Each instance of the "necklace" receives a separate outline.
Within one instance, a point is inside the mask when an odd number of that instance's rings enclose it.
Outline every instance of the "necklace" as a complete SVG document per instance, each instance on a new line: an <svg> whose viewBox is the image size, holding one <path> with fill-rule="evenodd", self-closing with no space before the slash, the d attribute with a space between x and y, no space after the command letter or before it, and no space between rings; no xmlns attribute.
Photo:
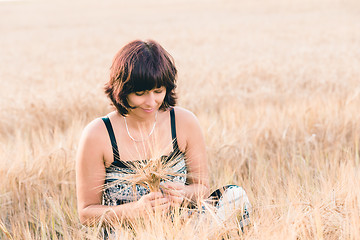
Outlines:
<svg viewBox="0 0 360 240"><path fill-rule="evenodd" d="M126 118L127 117L123 116L125 122L125 126L127 131L128 136L135 142L142 142L146 140L151 136L154 131L156 124L157 120L157 116L158 112L157 110L155 117L154 123L152 128L149 134L144 138L140 139L136 139L132 137L129 131Z"/></svg>

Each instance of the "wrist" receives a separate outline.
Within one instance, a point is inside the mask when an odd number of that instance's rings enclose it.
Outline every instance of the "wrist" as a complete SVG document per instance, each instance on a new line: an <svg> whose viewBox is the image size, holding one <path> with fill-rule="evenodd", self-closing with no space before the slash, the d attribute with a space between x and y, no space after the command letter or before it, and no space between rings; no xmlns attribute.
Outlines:
<svg viewBox="0 0 360 240"><path fill-rule="evenodd" d="M185 191L185 198L188 203L194 204L198 204L204 199L208 196L208 191L209 193L208 187L202 184L189 184L191 185L186 185L184 189Z"/></svg>

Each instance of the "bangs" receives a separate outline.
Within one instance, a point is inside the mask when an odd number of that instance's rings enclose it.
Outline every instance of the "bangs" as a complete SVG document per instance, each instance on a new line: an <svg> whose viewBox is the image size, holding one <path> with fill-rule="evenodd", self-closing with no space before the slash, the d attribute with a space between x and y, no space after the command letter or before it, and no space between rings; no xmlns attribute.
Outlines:
<svg viewBox="0 0 360 240"><path fill-rule="evenodd" d="M166 61L160 61L160 59L155 58L145 51L140 59L143 61L137 60L133 65L128 73L129 75L127 80L124 85L128 93L133 92L138 92L143 91L150 90L164 86L169 90L172 90L175 86L174 81L176 72L174 73L171 67L167 66L170 64Z"/></svg>
<svg viewBox="0 0 360 240"><path fill-rule="evenodd" d="M135 68L132 72L128 82L125 85L129 93L130 92L139 92L149 90L151 90L155 88L159 88L163 86L166 86L166 82L164 76L162 76L161 71L153 71L155 70L150 68L148 69L140 69L142 68L137 69Z"/></svg>

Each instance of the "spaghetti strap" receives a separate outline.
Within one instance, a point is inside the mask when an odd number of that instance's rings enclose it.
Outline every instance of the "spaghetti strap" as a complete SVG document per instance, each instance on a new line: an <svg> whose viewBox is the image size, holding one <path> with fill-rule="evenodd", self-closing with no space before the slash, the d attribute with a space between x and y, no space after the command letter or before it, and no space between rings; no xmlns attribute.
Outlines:
<svg viewBox="0 0 360 240"><path fill-rule="evenodd" d="M171 108L170 113L171 126L171 130L173 146L173 150L175 150L179 149L176 135L176 130L175 117L175 113L174 108Z"/></svg>
<svg viewBox="0 0 360 240"><path fill-rule="evenodd" d="M109 117L105 116L107 117L103 117L102 119L105 124L106 127L110 138L113 152L114 160L115 161L120 159L119 152L118 153L118 148L116 140L111 123Z"/></svg>

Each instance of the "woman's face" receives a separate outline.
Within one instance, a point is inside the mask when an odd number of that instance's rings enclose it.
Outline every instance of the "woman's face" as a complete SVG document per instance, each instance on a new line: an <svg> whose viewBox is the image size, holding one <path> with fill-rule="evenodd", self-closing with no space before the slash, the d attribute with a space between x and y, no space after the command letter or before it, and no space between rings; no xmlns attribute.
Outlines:
<svg viewBox="0 0 360 240"><path fill-rule="evenodd" d="M134 113L138 114L142 116L152 115L153 114L159 109L162 104L166 94L166 89L163 85L162 87L144 91L138 92L130 93L127 98L128 102L131 107L135 107L135 109L131 109L129 110L129 114Z"/></svg>

